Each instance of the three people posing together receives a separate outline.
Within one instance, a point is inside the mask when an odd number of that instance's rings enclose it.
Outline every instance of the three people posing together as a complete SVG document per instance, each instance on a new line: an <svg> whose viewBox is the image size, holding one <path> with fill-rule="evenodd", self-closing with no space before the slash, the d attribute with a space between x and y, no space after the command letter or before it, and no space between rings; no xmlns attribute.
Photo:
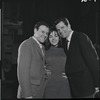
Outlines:
<svg viewBox="0 0 100 100"><path fill-rule="evenodd" d="M19 84L17 98L27 98L25 99L32 98L93 98L95 93L99 91L99 58L95 49L91 41L87 35L81 32L77 32L71 29L71 26L67 18L61 18L56 20L52 28L49 28L48 24L45 22L39 22L35 25L34 30L34 35L28 39L22 42L18 50L18 63L17 72Z"/></svg>

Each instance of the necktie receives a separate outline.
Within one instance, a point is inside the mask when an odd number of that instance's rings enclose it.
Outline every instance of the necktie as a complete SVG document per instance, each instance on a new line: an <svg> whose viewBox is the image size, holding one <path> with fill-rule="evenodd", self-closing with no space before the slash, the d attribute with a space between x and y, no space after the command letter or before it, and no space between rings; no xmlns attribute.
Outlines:
<svg viewBox="0 0 100 100"><path fill-rule="evenodd" d="M70 42L66 39L65 38L65 43L64 50L67 56L68 52L68 42Z"/></svg>
<svg viewBox="0 0 100 100"><path fill-rule="evenodd" d="M41 45L41 50L44 57L44 49L43 45Z"/></svg>

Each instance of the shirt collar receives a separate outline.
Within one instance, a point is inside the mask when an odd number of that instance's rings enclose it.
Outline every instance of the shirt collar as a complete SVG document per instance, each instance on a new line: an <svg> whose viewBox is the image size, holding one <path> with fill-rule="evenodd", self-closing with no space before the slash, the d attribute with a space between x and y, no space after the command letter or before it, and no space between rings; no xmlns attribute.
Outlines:
<svg viewBox="0 0 100 100"><path fill-rule="evenodd" d="M73 30L69 35L67 39L69 41L71 41L71 36L72 38Z"/></svg>
<svg viewBox="0 0 100 100"><path fill-rule="evenodd" d="M42 44L33 36L31 37L39 44L40 48L42 48Z"/></svg>

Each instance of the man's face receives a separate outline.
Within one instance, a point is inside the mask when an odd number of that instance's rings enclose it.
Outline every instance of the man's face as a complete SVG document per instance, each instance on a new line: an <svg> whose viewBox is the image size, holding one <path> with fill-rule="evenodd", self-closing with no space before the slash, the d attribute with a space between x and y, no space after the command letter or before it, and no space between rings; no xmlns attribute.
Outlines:
<svg viewBox="0 0 100 100"><path fill-rule="evenodd" d="M41 25L38 30L36 28L36 30L38 37L37 36L38 41L42 43L45 42L46 38L47 39L49 31L49 28L44 25Z"/></svg>
<svg viewBox="0 0 100 100"><path fill-rule="evenodd" d="M69 27L64 24L64 22L60 21L62 22L59 22L56 26L57 29L59 34L61 35L59 36L63 36L61 37L66 38L69 34L69 30L68 32L69 28Z"/></svg>

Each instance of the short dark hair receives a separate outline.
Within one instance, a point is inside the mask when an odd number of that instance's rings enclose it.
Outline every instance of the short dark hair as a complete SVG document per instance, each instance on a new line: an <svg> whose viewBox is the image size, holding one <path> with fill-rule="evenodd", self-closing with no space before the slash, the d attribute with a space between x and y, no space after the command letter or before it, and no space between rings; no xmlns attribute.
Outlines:
<svg viewBox="0 0 100 100"><path fill-rule="evenodd" d="M59 22L63 21L62 22L67 26L70 24L67 18L63 17L60 18L59 18L54 22L54 26L56 26Z"/></svg>
<svg viewBox="0 0 100 100"><path fill-rule="evenodd" d="M49 25L44 21L39 21L41 22L37 22L34 27L34 30L36 27L37 31L41 25L43 25L49 28Z"/></svg>
<svg viewBox="0 0 100 100"><path fill-rule="evenodd" d="M49 36L51 32L56 31L59 37L58 48L64 47L63 46L62 41L62 37L60 37L60 35L58 33L56 28L55 27L51 27L50 30L49 35L48 33L48 37L44 44L45 45L45 49L48 50L51 46L51 44L49 40Z"/></svg>

